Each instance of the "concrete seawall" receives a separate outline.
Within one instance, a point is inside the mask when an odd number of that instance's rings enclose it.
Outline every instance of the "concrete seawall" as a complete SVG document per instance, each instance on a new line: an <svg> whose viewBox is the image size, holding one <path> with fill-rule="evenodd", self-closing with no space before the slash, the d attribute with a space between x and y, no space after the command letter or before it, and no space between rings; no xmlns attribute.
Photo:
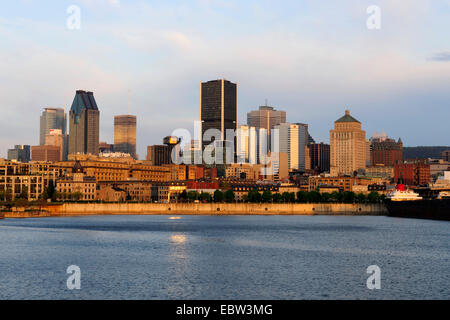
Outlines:
<svg viewBox="0 0 450 320"><path fill-rule="evenodd" d="M174 214L197 215L387 215L386 207L382 204L276 204L222 203L218 204L214 203L204 203L200 204L186 203L170 204L142 203L94 203L90 204L84 203L65 203L60 205L51 205L43 207L41 212L10 212L5 214L6 218L38 217L59 216L113 215L170 215Z"/></svg>

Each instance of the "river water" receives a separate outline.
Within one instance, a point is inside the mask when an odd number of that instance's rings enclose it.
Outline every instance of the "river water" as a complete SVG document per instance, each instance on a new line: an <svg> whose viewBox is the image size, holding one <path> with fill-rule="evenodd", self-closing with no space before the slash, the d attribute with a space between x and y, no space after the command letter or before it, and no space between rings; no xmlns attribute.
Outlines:
<svg viewBox="0 0 450 320"><path fill-rule="evenodd" d="M364 216L94 216L86 217L20 219L0 219L0 299L450 299L450 222ZM367 266L379 265L381 289L367 289ZM69 290L67 286L67 268L71 265L79 266L81 289Z"/></svg>

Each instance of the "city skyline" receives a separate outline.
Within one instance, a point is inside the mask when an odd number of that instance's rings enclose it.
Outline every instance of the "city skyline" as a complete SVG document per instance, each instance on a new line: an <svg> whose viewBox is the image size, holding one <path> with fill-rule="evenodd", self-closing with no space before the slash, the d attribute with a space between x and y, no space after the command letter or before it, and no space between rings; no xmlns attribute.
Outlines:
<svg viewBox="0 0 450 320"><path fill-rule="evenodd" d="M443 30L448 30L450 22L445 18L449 10L448 1L411 1L406 9L400 1L379 1L384 21L380 30L367 30L366 25L368 1L345 1L338 4L320 4L309 2L287 2L281 9L275 2L255 3L196 1L184 4L162 3L145 4L135 1L63 1L49 5L27 2L7 3L4 16L0 16L1 34L4 38L0 58L9 63L2 66L4 74L15 75L2 83L4 94L2 109L6 114L0 121L0 157L6 157L6 150L17 144L38 145L38 126L36 119L45 107L63 107L68 112L74 90L83 88L95 92L102 110L100 133L100 141L113 142L113 118L123 110L125 101L129 101L129 113L139 117L138 153L142 159L148 145L157 144L175 128L186 128L193 131L192 124L198 117L198 82L211 79L226 78L239 83L239 119L245 119L247 112L255 109L267 99L270 106L287 111L288 122L308 123L311 134L316 141L329 142L328 130L341 111L349 108L364 125L369 137L374 132L386 131L391 137L402 137L405 146L430 145L448 145L448 120L450 95L446 86L450 73L450 41ZM67 30L67 7L72 4L79 5L81 13L81 30ZM230 22L228 31L220 27L226 22Z"/></svg>

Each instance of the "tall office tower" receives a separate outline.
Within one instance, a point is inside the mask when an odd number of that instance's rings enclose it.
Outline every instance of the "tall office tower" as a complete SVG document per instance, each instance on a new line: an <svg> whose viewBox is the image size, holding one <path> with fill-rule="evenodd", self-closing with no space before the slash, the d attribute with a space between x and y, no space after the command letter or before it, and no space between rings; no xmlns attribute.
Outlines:
<svg viewBox="0 0 450 320"><path fill-rule="evenodd" d="M29 145L16 145L15 144L14 149L8 149L7 156L8 160L13 160L24 163L28 163L30 160L31 154L31 150Z"/></svg>
<svg viewBox="0 0 450 320"><path fill-rule="evenodd" d="M85 154L90 154L97 155L99 152L99 121L100 113L92 92L89 92L78 90L73 101L69 115L70 132L69 135L69 147L68 154L74 154L78 153Z"/></svg>
<svg viewBox="0 0 450 320"><path fill-rule="evenodd" d="M348 175L353 175L356 171L366 168L366 133L362 129L361 123L350 115L350 111L346 110L345 115L336 121L335 122L334 130L330 130L330 173L333 176Z"/></svg>
<svg viewBox="0 0 450 320"><path fill-rule="evenodd" d="M275 126L274 129L278 129L279 138L272 143L278 142L278 146L272 144L272 149L276 150L278 148L279 152L288 154L288 160L289 170L297 170L301 171L305 170L305 151L308 141L309 137L308 130L308 125L299 123L282 123L282 124Z"/></svg>
<svg viewBox="0 0 450 320"><path fill-rule="evenodd" d="M253 127L246 125L240 125L237 131L237 163L244 163L257 164L258 157L258 153L259 147L258 149L259 141L258 136L259 130Z"/></svg>
<svg viewBox="0 0 450 320"><path fill-rule="evenodd" d="M247 113L247 124L254 127L259 128L265 128L269 135L271 130L277 125L282 123L286 123L286 112L284 111L275 110L273 107L267 106L260 106L258 110L251 111Z"/></svg>
<svg viewBox="0 0 450 320"><path fill-rule="evenodd" d="M309 143L307 146L307 160L306 158L307 165L307 169L315 170L319 172L329 172L330 168L330 145L322 143Z"/></svg>
<svg viewBox="0 0 450 320"><path fill-rule="evenodd" d="M117 152L127 153L131 155L135 159L137 159L136 154L136 122L137 124L136 116L130 115L120 115L114 117L114 150Z"/></svg>
<svg viewBox="0 0 450 320"><path fill-rule="evenodd" d="M265 105L267 106L260 106L258 110L251 111L247 113L247 124L256 128L259 129L263 128L267 131L268 139L269 144L267 146L270 151L271 134L271 130L276 126L282 123L286 123L286 111L276 110L273 107Z"/></svg>
<svg viewBox="0 0 450 320"><path fill-rule="evenodd" d="M66 129L67 123L66 114L63 108L45 108L40 117L40 138L39 145L45 145L45 140L46 136L52 129L56 129L61 130L62 135L65 136L66 134Z"/></svg>
<svg viewBox="0 0 450 320"><path fill-rule="evenodd" d="M238 125L238 109L237 84L231 82L223 79L221 80L214 80L201 83L200 102L200 110L202 150L204 150L206 146L211 144L213 140L226 140L226 130L230 129L236 132ZM220 132L220 136L212 139L204 139L204 133L210 129L215 129ZM236 139L234 139L234 154L236 151Z"/></svg>
<svg viewBox="0 0 450 320"><path fill-rule="evenodd" d="M403 144L400 138L397 143L394 139L389 138L384 132L379 136L376 132L370 140L371 143L370 148L370 164L373 166L379 165L392 166L392 167L398 162L403 161Z"/></svg>

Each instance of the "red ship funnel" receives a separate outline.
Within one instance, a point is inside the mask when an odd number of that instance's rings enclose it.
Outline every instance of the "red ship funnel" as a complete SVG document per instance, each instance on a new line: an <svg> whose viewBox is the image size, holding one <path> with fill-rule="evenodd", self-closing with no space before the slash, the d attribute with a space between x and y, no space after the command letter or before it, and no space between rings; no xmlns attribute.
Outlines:
<svg viewBox="0 0 450 320"><path fill-rule="evenodd" d="M405 191L405 185L403 184L398 184L396 188L396 190L401 191Z"/></svg>

